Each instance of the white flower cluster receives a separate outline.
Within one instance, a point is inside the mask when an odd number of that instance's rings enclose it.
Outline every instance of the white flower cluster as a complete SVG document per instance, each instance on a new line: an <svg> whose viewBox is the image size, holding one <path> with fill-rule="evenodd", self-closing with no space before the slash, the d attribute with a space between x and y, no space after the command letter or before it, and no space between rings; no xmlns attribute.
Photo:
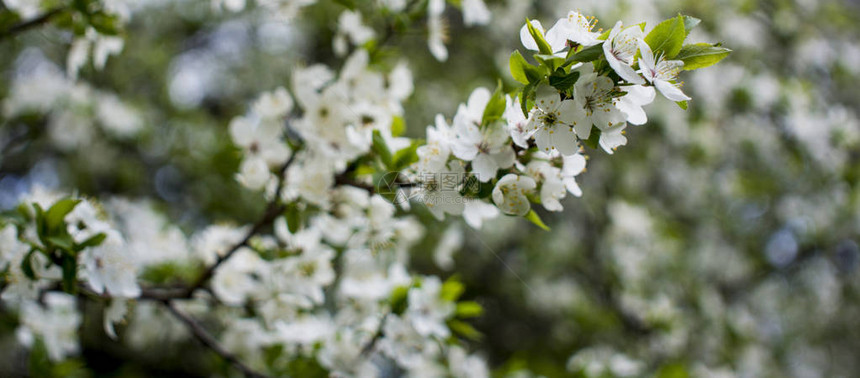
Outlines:
<svg viewBox="0 0 860 378"><path fill-rule="evenodd" d="M116 35L122 25L129 21L131 10L127 0L106 0L102 2L96 2L88 5L85 13L80 9L73 7L58 7L50 2L19 0L6 2L5 8L15 13L25 22L39 19L47 15L47 20L55 15L62 14L68 16L69 24L76 22L80 23L80 19L92 17L93 22L99 25L84 25L64 26L74 31L71 44L66 59L66 72L69 78L76 80L80 70L89 60L98 71L103 69L109 56L118 54L123 50L125 42L123 38Z"/></svg>
<svg viewBox="0 0 860 378"><path fill-rule="evenodd" d="M139 112L119 99L116 95L98 90L83 82L76 82L65 77L56 66L49 62L38 52L29 52L22 55L19 59L18 75L12 83L9 95L4 100L2 106L3 116L8 119L31 113L48 115L48 134L52 143L59 149L69 151L90 145L98 132L97 125L111 137L125 139L133 137L140 132L144 124Z"/></svg>
<svg viewBox="0 0 860 378"><path fill-rule="evenodd" d="M531 21L531 26L560 60L569 55L568 47L586 47L602 44L602 54L612 73L621 79L612 80L609 70L596 68L595 63L578 63L569 70L577 79L569 93L541 83L534 92L534 105L526 117L521 110L521 98L505 97L505 110L498 119L487 119L488 108L495 95L485 88L478 88L458 110L450 126L441 114L427 132L427 144L418 148L419 161L414 167L413 178L422 183L417 195L440 220L444 214L463 215L472 227L480 227L482 219L495 217L499 212L469 193L469 186L493 182L492 201L504 214L524 216L530 212L530 202L540 202L548 211L562 211L561 201L568 192L579 197L582 193L574 178L586 168L580 142L590 139L594 126L600 133L598 143L608 153L628 142L623 133L628 123L642 125L648 120L642 107L654 101L655 88L672 101L689 100L674 82L683 65L682 61L656 58L648 45L641 25L624 28L620 22L605 36L593 31L594 20L573 11L545 33L540 21ZM538 42L526 24L521 30L521 40L526 49L539 51Z"/></svg>
<svg viewBox="0 0 860 378"><path fill-rule="evenodd" d="M25 225L9 223L0 228L0 271L4 272L4 284L0 300L22 311L24 322L18 332L19 339L24 345L31 346L36 335L41 336L52 360L59 360L77 351L77 327L80 322L73 296L52 291L55 284L64 279L68 265L52 264L58 257L56 247L65 243L57 241L57 236L45 236L43 231L35 227L51 227L29 223ZM135 260L134 249L130 248L122 235L105 216L104 212L89 200L77 200L76 205L62 220L66 228L60 232L70 236L69 244L87 246L81 250L74 263L76 274L71 282L83 281L93 293L113 298L113 305L107 309L104 321L106 332L115 338L113 323L121 321L126 313L125 301L139 296L141 291L137 278L140 267ZM37 188L31 195L22 200L23 204L17 209L22 215L50 217L51 210L42 214L43 209L50 209L52 205L72 200L60 200L59 195ZM95 239L102 239L97 245L89 246Z"/></svg>
<svg viewBox="0 0 860 378"><path fill-rule="evenodd" d="M302 149L295 152L294 160L286 172L288 179L283 195L286 202L300 198L310 204L324 208L330 205L336 175L344 172L350 162L370 151L374 132L382 136L391 150L395 152L410 145L410 139L395 136L394 124L402 122L403 109L401 102L413 92L411 71L403 64L399 64L389 74L384 75L369 68L369 56L364 49L355 52L347 60L338 77L327 67L319 65L298 69L293 74L293 92L303 115L296 118L287 118L295 104L285 89L281 88L272 93L263 94L253 106L249 115L234 119L231 125L231 134L235 143L244 149L245 155L238 178L242 184L252 189L258 189L267 186L272 191L277 180L271 170L283 164L292 156L284 138L290 133L301 140Z"/></svg>

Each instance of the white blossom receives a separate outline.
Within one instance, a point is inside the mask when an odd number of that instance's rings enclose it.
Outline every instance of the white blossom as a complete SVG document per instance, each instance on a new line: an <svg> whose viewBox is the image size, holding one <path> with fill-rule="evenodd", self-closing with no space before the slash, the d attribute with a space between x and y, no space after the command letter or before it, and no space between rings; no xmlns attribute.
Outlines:
<svg viewBox="0 0 860 378"><path fill-rule="evenodd" d="M647 115L642 107L651 103L654 99L656 94L653 88L640 85L620 86L617 88L627 94L614 98L613 103L615 107L627 116L626 121L631 124L637 125L641 125L647 122Z"/></svg>
<svg viewBox="0 0 860 378"><path fill-rule="evenodd" d="M465 203L463 213L463 217L466 223L471 227L476 229L480 229L484 221L496 218L500 213L498 207L480 200L467 200Z"/></svg>
<svg viewBox="0 0 860 378"><path fill-rule="evenodd" d="M603 48L605 57L610 66L623 80L633 84L644 84L644 80L635 71L631 66L634 62L635 57L638 49L638 41L644 37L642 29L637 25L625 28L619 20L611 30L609 36L603 44Z"/></svg>
<svg viewBox="0 0 860 378"><path fill-rule="evenodd" d="M526 173L537 182L541 187L539 191L541 202L544 208L550 211L559 211L563 210L562 206L559 201L564 198L566 194L566 190L561 173L561 169L553 166L546 161L540 160L534 160L526 166Z"/></svg>
<svg viewBox="0 0 860 378"><path fill-rule="evenodd" d="M462 12L465 26L481 25L485 25L489 23L491 19L491 13L487 7L483 0L462 0Z"/></svg>
<svg viewBox="0 0 860 378"><path fill-rule="evenodd" d="M333 40L334 45L334 49L337 55L342 56L346 54L347 50L347 39L355 46L360 46L374 38L375 36L374 30L364 24L360 13L354 11L346 10L339 15L338 20L338 31Z"/></svg>
<svg viewBox="0 0 860 378"><path fill-rule="evenodd" d="M140 295L141 290L136 280L138 270L131 255L120 234L115 231L109 231L105 240L98 246L86 249L82 256L88 284L95 292L123 298L134 298Z"/></svg>
<svg viewBox="0 0 860 378"><path fill-rule="evenodd" d="M582 74L575 85L575 95L574 99L578 108L584 110L576 114L580 117L573 122L577 136L582 139L589 139L592 125L597 126L602 132L625 121L626 115L613 105L612 93L614 85L611 79L605 76L599 76L593 73L593 68L590 63L581 67Z"/></svg>
<svg viewBox="0 0 860 378"><path fill-rule="evenodd" d="M563 50L567 47L566 40L562 38L564 25L557 24L548 32L546 32L539 20L531 20L531 24L536 31L542 36L544 36L553 53L559 56L563 56ZM531 34L528 28L528 24L524 24L520 30L520 38L521 42L526 49L534 51L539 51L539 47L536 40ZM548 38L551 34L554 38L550 39Z"/></svg>
<svg viewBox="0 0 860 378"><path fill-rule="evenodd" d="M583 125L583 109L577 100L566 99L562 100L558 91L551 87L543 85L537 89L536 98L536 109L530 114L528 130L534 130L535 141L540 151L549 152L556 150L565 155L574 153L578 150L577 133L573 128Z"/></svg>
<svg viewBox="0 0 860 378"><path fill-rule="evenodd" d="M585 47L595 45L601 42L597 39L601 33L591 32L597 20L592 17L587 17L580 13L575 11L570 11L566 17L559 19L555 25L548 31L546 37L551 46L559 46L566 45L568 41Z"/></svg>
<svg viewBox="0 0 860 378"><path fill-rule="evenodd" d="M671 83L676 79L684 64L681 60L666 60L662 57L655 58L653 53L647 43L641 40L639 42L639 50L642 56L639 60L640 68L639 72L642 73L646 80L651 83L668 99L674 101L684 101L691 99L681 91L677 84Z"/></svg>
<svg viewBox="0 0 860 378"><path fill-rule="evenodd" d="M34 301L27 301L22 304L20 320L21 324L16 332L18 341L25 346L32 347L37 337L42 340L50 359L55 362L59 362L69 356L79 352L78 331L82 319L81 314L77 311L75 297L65 293L49 292L44 295L44 305Z"/></svg>
<svg viewBox="0 0 860 378"><path fill-rule="evenodd" d="M536 189L536 182L531 178L527 176L522 176L511 173L501 178L497 183L492 193L493 202L498 206L501 211L507 214L523 216L529 212L530 208L530 204L526 194Z"/></svg>
<svg viewBox="0 0 860 378"><path fill-rule="evenodd" d="M448 56L448 52L445 43L448 38L448 27L446 21L442 17L445 7L445 0L429 0L427 9L428 19L427 23L429 31L428 42L428 46L431 53L438 61L443 62L447 60Z"/></svg>

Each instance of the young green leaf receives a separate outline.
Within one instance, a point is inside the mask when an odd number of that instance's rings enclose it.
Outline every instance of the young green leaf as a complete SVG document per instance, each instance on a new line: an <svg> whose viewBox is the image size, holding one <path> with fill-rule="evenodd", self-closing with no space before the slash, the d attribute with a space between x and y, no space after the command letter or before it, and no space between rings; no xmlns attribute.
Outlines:
<svg viewBox="0 0 860 378"><path fill-rule="evenodd" d="M392 136L396 137L400 136L404 134L406 130L405 120L400 116L394 116L392 120L391 130Z"/></svg>
<svg viewBox="0 0 860 378"><path fill-rule="evenodd" d="M62 286L64 291L71 294L77 294L77 259L73 256L64 256L62 263Z"/></svg>
<svg viewBox="0 0 860 378"><path fill-rule="evenodd" d="M592 128L589 138L583 142L585 145L593 149L597 149L599 146L599 138L601 134L601 132L599 128L593 127Z"/></svg>
<svg viewBox="0 0 860 378"><path fill-rule="evenodd" d="M36 276L32 264L31 257L37 250L34 248L27 253L22 260L20 265L21 269L25 276L32 280L36 280Z"/></svg>
<svg viewBox="0 0 860 378"><path fill-rule="evenodd" d="M403 313L406 309L408 305L408 293L411 286L399 286L392 290L389 300L391 307L391 312L398 315Z"/></svg>
<svg viewBox="0 0 860 378"><path fill-rule="evenodd" d="M288 229L291 233L295 233L299 231L301 224L301 213L298 207L293 204L289 205L285 212L285 217Z"/></svg>
<svg viewBox="0 0 860 378"><path fill-rule="evenodd" d="M569 73L565 73L563 69L559 69L554 72L549 78L549 84L554 87L560 91L566 91L573 87L580 75L579 71L574 71Z"/></svg>
<svg viewBox="0 0 860 378"><path fill-rule="evenodd" d="M551 47L544 37L543 32L539 30L532 24L530 20L526 20L526 24L529 32L534 39L538 47L541 54L551 55L553 52Z"/></svg>
<svg viewBox="0 0 860 378"><path fill-rule="evenodd" d="M390 167L392 164L392 155L386 143L379 130L373 130L372 137L372 151L378 155L386 167Z"/></svg>
<svg viewBox="0 0 860 378"><path fill-rule="evenodd" d="M550 229L540 218L534 210L530 210L528 214L524 217L545 231L550 231Z"/></svg>
<svg viewBox="0 0 860 378"><path fill-rule="evenodd" d="M74 241L70 235L66 232L55 235L51 235L46 238L49 243L55 246L60 248L66 252L72 254L74 253Z"/></svg>
<svg viewBox="0 0 860 378"><path fill-rule="evenodd" d="M462 295L465 290L465 286L459 281L455 277L451 277L444 282L441 288L440 292L440 296L443 300L454 302Z"/></svg>
<svg viewBox="0 0 860 378"><path fill-rule="evenodd" d="M521 109L525 117L528 118L529 113L529 109L528 102L529 100L534 98L537 85L540 83L538 82L531 82L523 88L520 98Z"/></svg>
<svg viewBox="0 0 860 378"><path fill-rule="evenodd" d="M715 44L713 45L706 43L698 43L694 44L684 45L674 59L684 61L684 70L693 70L710 66L715 64L729 55L731 50Z"/></svg>
<svg viewBox="0 0 860 378"><path fill-rule="evenodd" d="M535 54L534 59L540 63L547 68L549 72L552 72L566 63L565 59L561 57L553 55Z"/></svg>
<svg viewBox="0 0 860 378"><path fill-rule="evenodd" d="M482 116L482 125L486 126L495 121L501 118L506 106L505 96L502 87L501 81L499 81L497 87L486 106Z"/></svg>
<svg viewBox="0 0 860 378"><path fill-rule="evenodd" d="M527 72L526 73L527 66L531 66L525 59L519 51L514 51L511 55L509 61L509 68L511 72L512 77L517 81L523 84L528 84L530 81Z"/></svg>
<svg viewBox="0 0 860 378"><path fill-rule="evenodd" d="M409 146L399 150L394 154L393 159L393 164L392 169L398 171L406 168L419 160L417 153L417 148L424 144L424 140L417 139L412 141L412 142Z"/></svg>
<svg viewBox="0 0 860 378"><path fill-rule="evenodd" d="M603 46L603 42L602 42L595 45L587 47L574 54L567 59L563 66L565 67L577 62L588 62L593 61L599 58L604 55Z"/></svg>
<svg viewBox="0 0 860 378"><path fill-rule="evenodd" d="M86 248L93 247L100 245L106 238L106 233L98 233L81 243L77 245L75 249L78 251L82 250Z"/></svg>
<svg viewBox="0 0 860 378"><path fill-rule="evenodd" d="M462 321L452 319L447 322L448 327L455 333L474 341L480 340L484 336L479 332L474 327L467 323Z"/></svg>
<svg viewBox="0 0 860 378"><path fill-rule="evenodd" d="M685 21L684 16L678 16L664 21L659 24L645 37L645 41L651 48L655 55L662 52L667 60L675 57L682 47L684 39L686 38L685 25Z"/></svg>
<svg viewBox="0 0 860 378"><path fill-rule="evenodd" d="M82 201L77 199L65 198L57 202L52 206L48 210L45 214L45 226L50 233L56 232L60 230L64 224L64 218Z"/></svg>
<svg viewBox="0 0 860 378"><path fill-rule="evenodd" d="M701 20L697 18L691 16L683 15L684 20L685 36L685 37L689 35L693 28L694 29L701 21Z"/></svg>
<svg viewBox="0 0 860 378"><path fill-rule="evenodd" d="M455 313L456 317L461 318L471 318L481 316L483 313L483 307L476 302L472 301L463 301L457 303Z"/></svg>

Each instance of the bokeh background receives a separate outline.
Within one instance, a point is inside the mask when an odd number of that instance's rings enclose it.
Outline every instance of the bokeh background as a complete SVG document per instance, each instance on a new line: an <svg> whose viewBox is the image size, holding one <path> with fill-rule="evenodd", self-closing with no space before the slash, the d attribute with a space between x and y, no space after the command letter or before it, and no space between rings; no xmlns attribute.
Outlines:
<svg viewBox="0 0 860 378"><path fill-rule="evenodd" d="M564 200L565 212L540 214L553 230L547 233L518 218L504 218L452 235L463 242L452 269L442 269L433 261L437 243L456 220L440 223L419 212L429 232L413 252L413 268L421 272L460 277L467 287L465 297L483 304L486 313L473 323L484 336L469 346L486 357L497 375L594 376L776 376L809 377L855 376L860 369L860 186L860 89L860 3L846 0L724 0L534 1L488 1L494 19L486 26L465 28L456 9L447 10L449 60L440 63L427 51L426 30L420 22L394 34L375 59L384 65L404 56L415 77L415 93L406 104L407 135L420 137L438 112L450 117L475 86L493 87L500 76L511 89L516 85L507 72L508 56L519 44L519 29L527 16L550 24L573 9L599 18L599 27L609 28L614 21L655 23L680 12L703 20L690 37L697 41L720 41L735 52L717 66L682 74L685 92L694 98L686 112L661 97L647 107L649 123L626 130L629 142L611 157L591 149L586 173L577 178L585 195ZM289 85L294 67L320 62L336 67L342 64L331 45L342 5L322 0L290 21L274 20L252 3L242 12L215 11L209 1L144 1L130 5L133 15L125 33L125 48L99 71L87 64L78 75L89 85L57 108L22 111L6 100L0 124L0 207L9 208L33 186L78 190L82 195L148 198L156 210L187 234L213 222L252 223L264 205L256 194L244 190L233 178L242 156L229 139L227 123L261 92ZM49 366L45 356L16 347L14 318L0 311L0 374L128 376L160 374L208 375L220 367L192 340L146 348L144 333L156 331L127 329L128 339L114 342L102 334L99 308L92 308L81 331L83 355L60 366ZM63 72L71 36L47 26L0 43L0 97L47 96L67 86ZM139 120L130 131L108 121L125 115ZM126 105L93 108L88 100L112 98ZM370 26L383 31L386 15L365 15Z"/></svg>

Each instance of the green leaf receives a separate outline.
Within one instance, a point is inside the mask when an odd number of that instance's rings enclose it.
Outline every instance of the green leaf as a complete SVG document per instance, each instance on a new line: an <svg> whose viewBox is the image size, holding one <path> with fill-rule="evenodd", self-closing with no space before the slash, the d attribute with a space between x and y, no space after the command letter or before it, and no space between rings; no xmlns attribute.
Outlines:
<svg viewBox="0 0 860 378"><path fill-rule="evenodd" d="M686 37L684 16L678 16L664 21L657 25L645 38L645 42L649 45L656 56L659 52L663 52L666 59L671 59L675 57L682 47L683 42Z"/></svg>
<svg viewBox="0 0 860 378"><path fill-rule="evenodd" d="M483 338L483 335L478 331L471 325L465 322L457 320L452 319L447 322L448 327L455 333L460 335L468 339L472 340L477 341Z"/></svg>
<svg viewBox="0 0 860 378"><path fill-rule="evenodd" d="M579 71L574 71L569 73L565 73L563 69L559 69L552 74L549 78L549 84L554 87L560 91L566 91L573 87L580 75Z"/></svg>
<svg viewBox="0 0 860 378"><path fill-rule="evenodd" d="M48 232L52 234L56 232L64 229L65 222L64 219L81 201L76 199L66 198L61 200L60 200L50 207L45 214L45 225Z"/></svg>
<svg viewBox="0 0 860 378"><path fill-rule="evenodd" d="M538 47L541 54L551 55L553 52L551 47L544 37L542 32L538 30L532 25L531 21L527 19L526 24L529 32L534 39Z"/></svg>
<svg viewBox="0 0 860 378"><path fill-rule="evenodd" d="M530 81L528 75L526 71L527 67L533 67L524 58L519 51L514 51L511 55L509 61L509 67L512 77L517 81L523 84L528 84Z"/></svg>
<svg viewBox="0 0 860 378"><path fill-rule="evenodd" d="M535 54L534 56L535 60L545 67L548 72L552 72L566 63L565 59L561 57L553 55Z"/></svg>
<svg viewBox="0 0 860 378"><path fill-rule="evenodd" d="M603 41L601 43L591 46L585 48L574 54L568 58L564 65L564 66L568 66L574 63L579 62L590 62L602 57L604 53L603 48Z"/></svg>
<svg viewBox="0 0 860 378"><path fill-rule="evenodd" d="M46 239L51 244L62 249L68 253L74 253L75 246L74 245L74 241L68 233L60 233L62 234L48 236Z"/></svg>
<svg viewBox="0 0 860 378"><path fill-rule="evenodd" d="M454 277L451 277L443 283L442 287L440 291L440 297L447 301L453 302L457 300L463 293L465 289L464 285Z"/></svg>
<svg viewBox="0 0 860 378"><path fill-rule="evenodd" d="M597 149L599 146L599 138L601 134L600 128L592 127L592 129L588 139L582 142L585 144L585 145L593 149Z"/></svg>
<svg viewBox="0 0 860 378"><path fill-rule="evenodd" d="M77 279L76 275L77 271L77 261L75 257L71 256L65 256L62 261L62 282L63 290L68 293L73 294L77 294Z"/></svg>
<svg viewBox="0 0 860 378"><path fill-rule="evenodd" d="M45 213L41 206L37 203L33 203L33 207L35 211L35 218L36 228L37 234L42 241L45 242L44 238L47 236L48 232L47 225L45 219Z"/></svg>
<svg viewBox="0 0 860 378"><path fill-rule="evenodd" d="M91 26L101 34L108 35L116 35L120 33L120 22L117 17L103 12L97 12L97 13L90 15L89 21Z"/></svg>
<svg viewBox="0 0 860 378"><path fill-rule="evenodd" d="M287 207L285 214L285 218L287 225L289 231L294 234L298 231L301 225L301 214L297 206L293 204Z"/></svg>
<svg viewBox="0 0 860 378"><path fill-rule="evenodd" d="M684 45L674 59L684 61L684 70L693 70L710 66L720 61L726 57L731 53L731 49L723 48L719 44L698 43L692 44Z"/></svg>
<svg viewBox="0 0 860 378"><path fill-rule="evenodd" d="M379 130L373 130L372 137L372 150L379 156L383 163L386 167L390 167L392 164L392 155L386 143Z"/></svg>
<svg viewBox="0 0 860 378"><path fill-rule="evenodd" d="M538 215L534 210L530 210L528 214L525 217L525 218L545 231L550 231L551 229L542 221Z"/></svg>
<svg viewBox="0 0 860 378"><path fill-rule="evenodd" d="M397 286L392 292L390 296L389 301L393 313L399 315L403 313L406 310L408 303L407 304L408 292L411 286Z"/></svg>
<svg viewBox="0 0 860 378"><path fill-rule="evenodd" d="M500 119L505 110L506 104L505 96L502 87L501 81L499 81L496 89L492 95L486 106L482 116L482 125L487 126L496 120Z"/></svg>
<svg viewBox="0 0 860 378"><path fill-rule="evenodd" d="M463 301L457 303L455 313L456 317L461 318L471 318L481 316L483 313L483 307L476 302L472 301Z"/></svg>
<svg viewBox="0 0 860 378"><path fill-rule="evenodd" d="M193 269L189 266L182 265L174 261L169 262L164 262L146 266L141 273L139 277L143 280L150 283L164 285L164 284L189 282L197 278L198 274L197 270Z"/></svg>
<svg viewBox="0 0 860 378"><path fill-rule="evenodd" d="M406 130L405 120L400 116L394 116L392 120L391 130L392 136L396 137L400 136L404 134Z"/></svg>
<svg viewBox="0 0 860 378"><path fill-rule="evenodd" d="M697 18L691 16L683 15L684 20L685 36L685 37L689 35L693 28L694 29L701 21L701 20Z"/></svg>
<svg viewBox="0 0 860 378"><path fill-rule="evenodd" d="M25 276L32 280L36 280L36 276L33 268L31 259L32 255L36 252L36 249L31 249L24 257L20 265L21 269Z"/></svg>
<svg viewBox="0 0 860 378"><path fill-rule="evenodd" d="M417 139L412 141L410 145L404 148L399 150L394 154L393 159L393 169L398 171L404 169L408 167L419 160L417 153L417 148L424 144L424 141L420 139Z"/></svg>
<svg viewBox="0 0 860 378"><path fill-rule="evenodd" d="M75 249L79 251L88 248L97 246L102 244L102 243L106 238L106 233L98 233L81 243L77 245Z"/></svg>
<svg viewBox="0 0 860 378"><path fill-rule="evenodd" d="M675 103L682 109L685 110L687 110L688 106L688 102L686 100L684 101L680 101Z"/></svg>
<svg viewBox="0 0 860 378"><path fill-rule="evenodd" d="M521 109L525 117L528 118L529 113L529 109L528 102L529 100L534 98L537 85L541 82L531 82L523 88L520 98Z"/></svg>

